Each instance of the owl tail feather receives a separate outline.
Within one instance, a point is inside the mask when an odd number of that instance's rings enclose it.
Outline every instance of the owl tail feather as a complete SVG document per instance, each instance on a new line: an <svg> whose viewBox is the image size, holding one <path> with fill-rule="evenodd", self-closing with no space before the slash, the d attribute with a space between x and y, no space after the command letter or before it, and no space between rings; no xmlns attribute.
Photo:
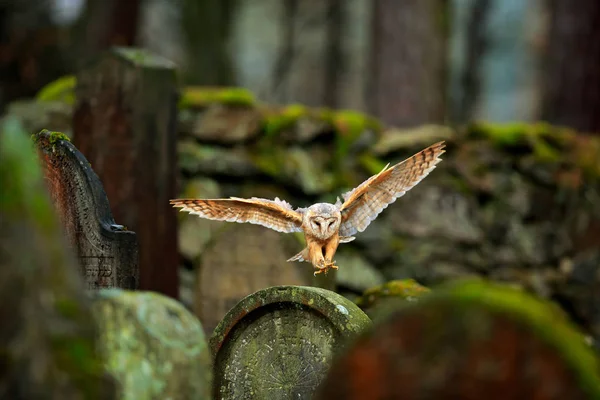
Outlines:
<svg viewBox="0 0 600 400"><path fill-rule="evenodd" d="M300 252L291 258L287 260L287 262L296 261L304 262L303 261L309 262L308 249L308 247L306 247Z"/></svg>

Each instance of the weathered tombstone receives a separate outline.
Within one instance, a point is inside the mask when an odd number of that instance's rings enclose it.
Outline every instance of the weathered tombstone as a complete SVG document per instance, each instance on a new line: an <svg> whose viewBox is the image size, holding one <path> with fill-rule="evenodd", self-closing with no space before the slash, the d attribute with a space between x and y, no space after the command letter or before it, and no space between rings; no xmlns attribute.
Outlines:
<svg viewBox="0 0 600 400"><path fill-rule="evenodd" d="M157 293L111 289L97 291L93 303L93 310L100 326L99 344L107 360L107 368L121 384L123 392L122 399L210 400L211 362L210 352L200 322L183 305L171 298Z"/></svg>
<svg viewBox="0 0 600 400"><path fill-rule="evenodd" d="M270 399L310 399L320 382L327 372L331 358L343 348L346 342L371 325L369 318L352 302L334 292L321 288L294 286L277 286L258 291L242 299L224 318L215 330L210 340L210 344L214 359L213 399Z"/></svg>
<svg viewBox="0 0 600 400"><path fill-rule="evenodd" d="M215 235L200 257L195 297L194 312L203 323L208 336L229 310L247 295L268 287L280 285L315 286L333 281L334 273L320 274L314 277L312 266L308 263L284 262L302 248L293 238L260 226L245 224L222 223L222 227ZM289 239L294 243L290 246L285 242Z"/></svg>
<svg viewBox="0 0 600 400"><path fill-rule="evenodd" d="M62 223L65 234L78 257L80 268L88 289L110 288L114 287L132 289L136 289L139 283L138 252L136 234L115 223L102 184L86 159L65 136L59 133L44 130L33 136L42 163L46 182L52 200Z"/></svg>
<svg viewBox="0 0 600 400"><path fill-rule="evenodd" d="M357 339L333 364L326 379L322 383L315 399L359 399L363 400L396 399L534 399L600 399L599 361L582 335L570 326L564 313L556 306L509 287L477 281L456 283L423 297L417 303L406 303Z"/></svg>
<svg viewBox="0 0 600 400"><path fill-rule="evenodd" d="M74 255L69 252L59 222L44 186L43 175L32 144L15 119L7 119L0 131L0 399L116 399L114 381L103 370L101 357L95 349L97 329L82 280L77 271Z"/></svg>
<svg viewBox="0 0 600 400"><path fill-rule="evenodd" d="M426 287L422 286L412 279L406 279L402 280L397 280L389 281L383 284L367 289L355 302L372 320L376 319L381 315L385 315L390 308L393 308L405 302L415 302L423 295L430 293L430 289Z"/></svg>
<svg viewBox="0 0 600 400"><path fill-rule="evenodd" d="M101 56L97 63L79 72L77 76L76 101L73 119L73 142L91 163L103 184L111 204L112 212L116 220L137 233L139 244L140 289L155 291L177 298L178 292L178 265L176 219L176 211L169 205L169 200L176 197L176 109L177 93L174 64L143 50L123 48L114 48Z"/></svg>

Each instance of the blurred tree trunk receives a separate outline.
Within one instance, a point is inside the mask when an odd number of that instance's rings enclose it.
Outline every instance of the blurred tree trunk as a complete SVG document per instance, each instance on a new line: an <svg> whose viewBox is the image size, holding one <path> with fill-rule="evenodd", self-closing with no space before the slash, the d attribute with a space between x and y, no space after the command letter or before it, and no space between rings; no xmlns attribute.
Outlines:
<svg viewBox="0 0 600 400"><path fill-rule="evenodd" d="M373 0L374 6L372 29L372 78L370 100L371 111L388 124L398 126L412 126L425 123L436 123L443 122L445 118L445 87L447 16L448 0Z"/></svg>
<svg viewBox="0 0 600 400"><path fill-rule="evenodd" d="M545 93L543 97L542 118L551 123L565 125L583 131L600 133L600 0L582 0L575 2L568 0L550 0L550 20L548 44L546 58Z"/></svg>
<svg viewBox="0 0 600 400"><path fill-rule="evenodd" d="M61 74L65 73L65 64L61 52L61 29L52 23L49 3L36 0L14 0L0 1L0 113L9 102L20 98L31 97L44 85Z"/></svg>
<svg viewBox="0 0 600 400"><path fill-rule="evenodd" d="M74 64L79 67L98 54L112 46L135 46L136 42L141 2L140 0L87 0L84 12L75 28L75 49L72 55Z"/></svg>
<svg viewBox="0 0 600 400"><path fill-rule="evenodd" d="M233 81L233 74L227 50L227 43L231 26L232 14L236 6L237 0L221 0L217 1L207 0L182 0L182 28L185 41L187 62L185 68L184 81L189 84L214 86L212 85L231 85ZM263 23L272 23L270 20Z"/></svg>
<svg viewBox="0 0 600 400"><path fill-rule="evenodd" d="M464 68L460 72L460 76L459 80L461 91L460 95L455 101L452 120L458 123L465 123L475 114L476 102L480 93L481 83L481 74L480 72L481 60L486 50L486 36L485 38L486 25L489 19L491 0L474 0L470 8L466 26L466 43Z"/></svg>

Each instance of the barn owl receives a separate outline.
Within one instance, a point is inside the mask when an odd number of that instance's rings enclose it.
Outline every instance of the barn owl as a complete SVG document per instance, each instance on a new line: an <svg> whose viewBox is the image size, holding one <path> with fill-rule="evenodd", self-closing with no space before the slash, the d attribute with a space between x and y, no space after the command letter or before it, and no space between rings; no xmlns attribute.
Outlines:
<svg viewBox="0 0 600 400"><path fill-rule="evenodd" d="M336 204L324 203L317 203L305 208L294 209L289 203L278 198L271 200L252 197L248 199L233 197L226 199L178 199L170 200L170 204L192 214L211 220L257 224L284 233L303 232L307 247L286 261L309 261L315 269L314 275L327 272L330 268L338 269L333 258L340 243L347 243L355 239L354 235L358 232L363 232L368 226L385 208L412 188L430 173L441 160L439 156L445 152L445 145L443 141L432 145L409 158L391 167L387 164L378 174L374 175L349 192L343 194L343 203L338 196Z"/></svg>

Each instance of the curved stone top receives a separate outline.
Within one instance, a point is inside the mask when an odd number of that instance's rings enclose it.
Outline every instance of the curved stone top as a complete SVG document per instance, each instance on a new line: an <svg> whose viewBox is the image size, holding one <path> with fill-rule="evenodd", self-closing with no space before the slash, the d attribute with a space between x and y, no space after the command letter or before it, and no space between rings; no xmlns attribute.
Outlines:
<svg viewBox="0 0 600 400"><path fill-rule="evenodd" d="M369 318L354 303L334 292L320 288L297 286L275 286L254 293L246 297L230 310L215 330L210 341L214 362L213 398L258 399L310 399L327 371L334 356L356 335L371 326Z"/></svg>
<svg viewBox="0 0 600 400"><path fill-rule="evenodd" d="M287 286L275 286L261 290L247 296L238 302L226 315L218 325L210 339L210 346L214 357L237 324L252 313L262 307L269 305L276 305L280 307L304 307L316 311L329 321L341 335L345 335L362 332L366 328L370 326L371 322L367 315L354 303L348 299L332 291L320 288L304 286L285 285Z"/></svg>
<svg viewBox="0 0 600 400"><path fill-rule="evenodd" d="M398 398L446 398L479 399L494 393L493 398L580 399L600 398L599 361L585 342L584 336L571 326L561 309L553 304L507 286L476 280L467 280L438 287L435 292L420 298L419 302L400 305L351 345L346 353L337 359L323 382L315 399L364 399L367 392L370 399Z"/></svg>

